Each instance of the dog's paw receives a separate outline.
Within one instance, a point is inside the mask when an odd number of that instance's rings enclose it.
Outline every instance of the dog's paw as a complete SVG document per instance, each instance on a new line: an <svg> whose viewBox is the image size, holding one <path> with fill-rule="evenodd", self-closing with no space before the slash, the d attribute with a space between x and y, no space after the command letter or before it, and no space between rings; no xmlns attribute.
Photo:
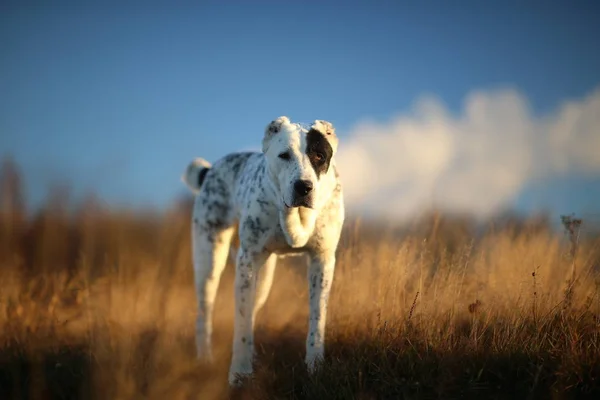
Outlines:
<svg viewBox="0 0 600 400"><path fill-rule="evenodd" d="M196 337L196 354L197 360L203 363L212 363L214 359L213 357L212 344L210 339L204 335L200 334Z"/></svg>
<svg viewBox="0 0 600 400"><path fill-rule="evenodd" d="M305 358L305 362L307 369L307 371L311 374L313 374L316 370L319 365L323 360L322 356L318 356L316 355L314 356L308 356Z"/></svg>
<svg viewBox="0 0 600 400"><path fill-rule="evenodd" d="M233 388L240 388L244 386L251 378L252 377L252 373L237 373L230 371L229 373L228 382L230 387Z"/></svg>
<svg viewBox="0 0 600 400"><path fill-rule="evenodd" d="M229 373L228 381L231 387L239 387L243 385L248 379L250 379L253 372L252 363L250 360L245 362L237 363L231 366Z"/></svg>
<svg viewBox="0 0 600 400"><path fill-rule="evenodd" d="M214 362L214 358L211 350L209 348L208 350L202 349L198 349L197 352L197 360L202 363L207 364L211 364Z"/></svg>

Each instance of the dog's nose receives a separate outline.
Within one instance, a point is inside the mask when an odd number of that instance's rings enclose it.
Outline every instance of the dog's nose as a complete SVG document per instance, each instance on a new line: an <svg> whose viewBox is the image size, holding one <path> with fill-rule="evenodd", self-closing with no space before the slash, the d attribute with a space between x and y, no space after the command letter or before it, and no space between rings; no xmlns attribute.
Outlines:
<svg viewBox="0 0 600 400"><path fill-rule="evenodd" d="M297 195L303 196L307 195L312 191L313 187L313 185L311 181L307 180L297 180L294 185L294 189Z"/></svg>

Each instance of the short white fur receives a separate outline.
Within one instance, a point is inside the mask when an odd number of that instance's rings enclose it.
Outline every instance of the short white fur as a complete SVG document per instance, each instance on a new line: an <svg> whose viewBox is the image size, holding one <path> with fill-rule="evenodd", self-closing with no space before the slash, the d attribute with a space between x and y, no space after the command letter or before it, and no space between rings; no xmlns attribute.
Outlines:
<svg viewBox="0 0 600 400"><path fill-rule="evenodd" d="M187 167L182 179L196 195L193 214L192 235L195 282L198 304L196 339L199 358L211 360L214 304L220 279L228 257L232 237L238 227L240 243L236 258L235 291L235 314L233 350L229 374L230 385L239 385L253 370L254 344L254 326L257 313L267 300L272 283L277 257L289 254L304 254L308 259L309 311L309 328L306 339L306 364L311 372L323 357L328 298L333 281L337 248L344 219L343 191L334 161L338 142L332 123L316 120L309 128L322 136L332 151L328 170L317 175L307 151L307 129L290 121L288 117L280 117L266 126L262 144L262 153L235 153L227 155L212 165L203 159L196 159ZM303 199L308 206L292 206L298 200L294 190L294 183L299 180L309 181L313 190ZM281 153L288 153L289 159L281 159Z"/></svg>

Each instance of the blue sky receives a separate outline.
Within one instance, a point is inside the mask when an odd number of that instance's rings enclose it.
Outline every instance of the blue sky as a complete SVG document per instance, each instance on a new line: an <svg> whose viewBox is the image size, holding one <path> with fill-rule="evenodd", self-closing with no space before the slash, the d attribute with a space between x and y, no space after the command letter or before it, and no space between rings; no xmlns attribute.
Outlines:
<svg viewBox="0 0 600 400"><path fill-rule="evenodd" d="M228 152L258 146L265 123L282 114L303 122L321 118L333 121L343 142L362 120L385 121L408 111L422 95L435 95L451 113L459 113L469 92L513 88L527 99L533 116L551 114L565 102L584 98L600 86L600 7L593 2L535 2L513 7L504 2L486 8L479 2L428 2L395 2L331 3L286 1L282 2L214 2L195 6L175 2L170 6L139 2L125 6L113 1L90 7L58 2L48 5L2 2L0 14L0 153L13 155L27 179L27 193L35 204L46 192L48 184L62 180L72 184L75 195L94 190L110 204L164 206L185 190L178 179L190 159L199 155L213 161ZM592 210L600 201L600 174L589 172L585 174L552 177L528 184L511 203L527 211L545 206L561 211Z"/></svg>

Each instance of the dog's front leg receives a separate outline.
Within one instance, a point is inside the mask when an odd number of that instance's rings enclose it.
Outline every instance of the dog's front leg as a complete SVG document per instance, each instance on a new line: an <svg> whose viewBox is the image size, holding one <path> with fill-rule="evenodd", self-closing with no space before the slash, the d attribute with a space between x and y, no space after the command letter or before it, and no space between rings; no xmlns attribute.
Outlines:
<svg viewBox="0 0 600 400"><path fill-rule="evenodd" d="M308 271L308 279L310 298L309 303L310 307L309 312L309 328L306 341L306 356L305 361L309 370L314 371L317 362L323 358L324 352L325 331L329 296L334 275L335 263L335 252L328 251L326 252L319 252L311 255Z"/></svg>
<svg viewBox="0 0 600 400"><path fill-rule="evenodd" d="M269 254L256 254L244 249L240 248L238 252L236 267L235 284L235 306L234 329L233 347L232 357L229 374L229 384L233 386L239 385L244 377L252 373L253 351L254 342L253 335L253 328L254 308L256 293L256 278L261 266L265 263L268 258Z"/></svg>

